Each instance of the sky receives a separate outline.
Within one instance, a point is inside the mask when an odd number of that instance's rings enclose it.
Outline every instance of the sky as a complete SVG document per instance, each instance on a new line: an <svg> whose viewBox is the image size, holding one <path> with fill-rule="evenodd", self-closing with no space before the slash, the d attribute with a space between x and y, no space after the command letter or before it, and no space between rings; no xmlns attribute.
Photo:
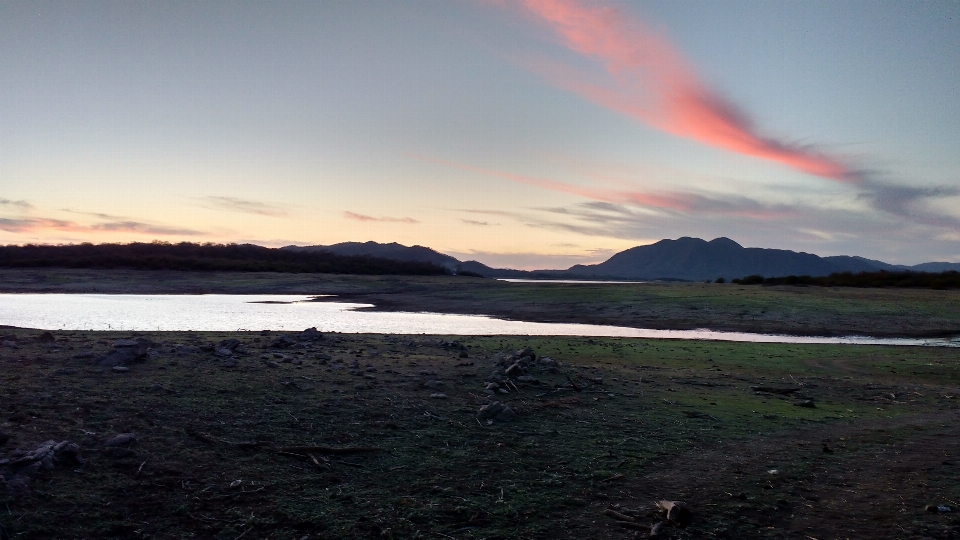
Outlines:
<svg viewBox="0 0 960 540"><path fill-rule="evenodd" d="M416 244L499 267L558 268L604 260L622 249L680 236L731 238L745 246L789 249L825 255L857 255L899 264L960 259L960 2L804 1L373 0L254 2L7 1L0 6L0 244L155 241L248 242L271 246L370 241Z"/></svg>

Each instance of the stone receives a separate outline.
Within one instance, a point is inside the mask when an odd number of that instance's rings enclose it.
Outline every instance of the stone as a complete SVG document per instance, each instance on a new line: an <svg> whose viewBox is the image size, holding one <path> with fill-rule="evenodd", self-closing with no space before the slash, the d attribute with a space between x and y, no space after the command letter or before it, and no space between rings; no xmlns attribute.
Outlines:
<svg viewBox="0 0 960 540"><path fill-rule="evenodd" d="M323 335L315 327L311 327L304 330L299 334L297 339L300 341L313 341L323 339Z"/></svg>
<svg viewBox="0 0 960 540"><path fill-rule="evenodd" d="M288 348L297 345L297 342L285 336L281 336L272 340L268 345L269 348Z"/></svg>
<svg viewBox="0 0 960 540"><path fill-rule="evenodd" d="M103 445L106 447L117 447L128 446L137 442L137 438L135 434L131 432L115 435L105 440Z"/></svg>
<svg viewBox="0 0 960 540"><path fill-rule="evenodd" d="M49 331L45 331L39 335L36 339L37 342L44 343L55 342L56 340L55 336Z"/></svg>
<svg viewBox="0 0 960 540"><path fill-rule="evenodd" d="M227 348L219 347L214 350L214 354L219 357L228 357L233 355L232 350Z"/></svg>
<svg viewBox="0 0 960 540"><path fill-rule="evenodd" d="M232 352L243 345L238 339L231 338L220 341L216 346L215 351L219 349L224 349L228 350Z"/></svg>
<svg viewBox="0 0 960 540"><path fill-rule="evenodd" d="M102 366L123 366L129 364L141 362L147 359L147 351L145 347L132 347L124 346L115 349L103 356L97 363Z"/></svg>
<svg viewBox="0 0 960 540"><path fill-rule="evenodd" d="M510 377L516 378L522 375L527 371L518 363L514 363L505 370L505 374Z"/></svg>
<svg viewBox="0 0 960 540"><path fill-rule="evenodd" d="M116 365L112 367L112 371L117 372L125 372L129 371L129 368L125 366L121 365Z"/></svg>
<svg viewBox="0 0 960 540"><path fill-rule="evenodd" d="M538 364L545 367L558 367L558 362L554 359L550 357L542 357L538 360Z"/></svg>
<svg viewBox="0 0 960 540"><path fill-rule="evenodd" d="M481 407L478 412L477 418L481 420L492 420L504 422L514 420L517 415L508 405L499 401L495 401Z"/></svg>
<svg viewBox="0 0 960 540"><path fill-rule="evenodd" d="M431 395L430 393L430 398L437 399L446 399L447 395L444 393L432 393Z"/></svg>

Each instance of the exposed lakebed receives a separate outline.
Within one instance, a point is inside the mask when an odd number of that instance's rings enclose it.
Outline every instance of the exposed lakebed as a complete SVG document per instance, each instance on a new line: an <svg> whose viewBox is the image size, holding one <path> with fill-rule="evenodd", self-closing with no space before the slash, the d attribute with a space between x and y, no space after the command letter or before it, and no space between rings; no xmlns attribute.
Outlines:
<svg viewBox="0 0 960 540"><path fill-rule="evenodd" d="M661 330L602 325L516 321L477 315L371 311L372 304L325 301L316 301L317 297L301 295L162 295L44 294L0 294L0 325L56 330L180 331L297 330L313 326L323 332L387 334L476 335L522 335L649 338L788 343L939 346L960 346L960 340L874 338L857 336L839 337L795 336L699 330Z"/></svg>

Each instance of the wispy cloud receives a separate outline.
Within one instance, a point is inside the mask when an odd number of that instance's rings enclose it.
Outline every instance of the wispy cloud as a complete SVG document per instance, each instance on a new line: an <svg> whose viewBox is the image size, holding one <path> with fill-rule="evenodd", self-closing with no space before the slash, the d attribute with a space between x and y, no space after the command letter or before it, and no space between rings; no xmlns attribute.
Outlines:
<svg viewBox="0 0 960 540"><path fill-rule="evenodd" d="M467 219L461 219L460 221L467 225L480 226L494 226L499 224L484 221L480 221Z"/></svg>
<svg viewBox="0 0 960 540"><path fill-rule="evenodd" d="M629 204L634 206L671 212L692 212L731 215L761 219L777 219L785 217L789 209L783 206L765 205L745 197L722 195L712 195L675 191L657 191L621 190L580 186L543 178L471 166L449 161L422 157L417 158L423 160L555 191L576 195L599 202L615 205Z"/></svg>
<svg viewBox="0 0 960 540"><path fill-rule="evenodd" d="M960 194L960 189L946 186L918 187L891 184L872 180L868 180L864 185L860 197L869 201L875 208L892 215L925 225L960 230L960 219L954 216L946 215L931 210L927 203L938 198L952 197Z"/></svg>
<svg viewBox="0 0 960 540"><path fill-rule="evenodd" d="M710 146L778 163L805 173L841 182L860 182L860 176L838 158L819 151L815 148L762 134L747 113L703 82L680 52L668 39L648 26L644 21L618 8L592 3L588 5L575 0L524 0L523 5L537 20L549 26L567 48L602 65L607 75L604 81L590 82L593 77L564 64L539 62L531 67L552 82L606 108L619 112L654 128Z"/></svg>
<svg viewBox="0 0 960 540"><path fill-rule="evenodd" d="M26 233L41 232L45 230L55 230L69 232L94 233L131 233L167 236L189 236L205 234L201 231L143 223L134 221L111 221L89 225L84 225L69 221L46 218L25 218L21 219L9 218L0 218L0 230L16 233Z"/></svg>
<svg viewBox="0 0 960 540"><path fill-rule="evenodd" d="M206 206L238 212L243 213L274 217L283 217L288 215L287 209L279 205L235 197L223 196L207 196L200 199Z"/></svg>
<svg viewBox="0 0 960 540"><path fill-rule="evenodd" d="M33 205L28 202L24 200L12 200L4 198L0 198L0 206L12 207L16 207L24 210L33 208Z"/></svg>
<svg viewBox="0 0 960 540"><path fill-rule="evenodd" d="M416 224L421 222L412 218L406 217L397 218L393 217L377 217L346 211L343 214L345 218L352 220L364 222L373 222L396 223Z"/></svg>

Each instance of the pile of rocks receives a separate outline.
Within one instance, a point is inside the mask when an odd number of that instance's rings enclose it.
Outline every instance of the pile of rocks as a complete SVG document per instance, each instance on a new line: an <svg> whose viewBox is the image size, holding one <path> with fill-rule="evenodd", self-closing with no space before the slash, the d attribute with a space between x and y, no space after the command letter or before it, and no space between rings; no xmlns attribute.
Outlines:
<svg viewBox="0 0 960 540"><path fill-rule="evenodd" d="M0 459L0 493L5 493L10 496L16 496L27 493L29 478L41 470L52 470L58 467L68 467L83 464L79 445L69 441L56 442L51 439L30 450L15 450L11 453L9 458Z"/></svg>
<svg viewBox="0 0 960 540"><path fill-rule="evenodd" d="M494 396L511 394L511 389L516 390L518 383L522 385L538 385L542 383L531 373L546 372L556 373L561 364L551 357L538 357L532 349L528 347L519 350L497 354L494 359L494 371L486 378L484 392L491 400ZM492 421L508 421L513 419L518 415L508 405L499 401L491 401L483 406L478 413L478 419Z"/></svg>

